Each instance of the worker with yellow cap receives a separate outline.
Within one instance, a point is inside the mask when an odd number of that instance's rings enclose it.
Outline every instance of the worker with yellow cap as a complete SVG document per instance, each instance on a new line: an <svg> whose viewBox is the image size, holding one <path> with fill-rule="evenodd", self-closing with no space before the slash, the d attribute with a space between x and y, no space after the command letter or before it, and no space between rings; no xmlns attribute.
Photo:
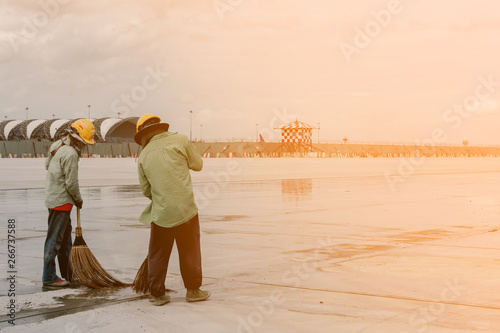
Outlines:
<svg viewBox="0 0 500 333"><path fill-rule="evenodd" d="M45 190L45 204L49 211L47 235L44 248L44 261L42 281L44 289L54 289L66 287L71 279L71 271L68 265L69 257L72 245L71 236L71 222L70 215L73 205L82 208L83 202L79 187L78 172L78 163L81 152L87 144L93 145L95 128L92 122L87 119L78 119L72 123L69 129L65 131L57 141L51 145L45 164L47 171ZM62 278L57 275L55 261L57 255L60 271Z"/></svg>
<svg viewBox="0 0 500 333"><path fill-rule="evenodd" d="M139 221L147 225L151 225L148 258L148 280L154 305L162 305L170 302L170 297L165 294L165 282L170 255L173 247L174 239L178 250L181 274L186 290L186 300L191 302L205 300L210 297L210 292L199 290L202 283L202 273L198 209L194 198L190 170L197 171L202 170L203 162L198 151L185 135L169 132L169 124L161 122L160 118L151 114L145 114L138 119L134 140L143 147L138 160L138 170L140 186L144 195L152 201L141 215Z"/></svg>

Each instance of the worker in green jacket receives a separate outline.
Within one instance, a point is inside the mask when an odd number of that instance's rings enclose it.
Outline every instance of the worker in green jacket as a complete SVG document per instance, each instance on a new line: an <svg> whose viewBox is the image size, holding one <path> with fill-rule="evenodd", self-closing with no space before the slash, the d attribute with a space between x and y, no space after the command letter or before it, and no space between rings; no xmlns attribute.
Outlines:
<svg viewBox="0 0 500 333"><path fill-rule="evenodd" d="M72 229L70 215L73 205L82 208L83 202L79 187L78 172L78 163L81 152L86 144L94 144L94 136L95 128L91 121L86 119L79 119L71 124L70 129L64 132L60 139L51 145L45 164L47 172L45 187L45 204L49 211L47 235L44 247L44 262L42 280L44 289L54 289L67 287L71 278L71 271L68 266L70 253L72 246L71 233ZM55 261L57 255L60 271L62 278L57 275Z"/></svg>
<svg viewBox="0 0 500 333"><path fill-rule="evenodd" d="M186 291L186 300L191 302L205 300L210 297L210 292L199 290L202 283L202 273L198 209L194 198L191 178L189 170L198 171L202 169L203 163L200 154L186 136L176 133L168 132L169 124L161 122L160 118L151 114L145 114L138 119L134 140L143 147L138 160L138 171L140 186L143 194L152 201L141 215L139 221L147 225L151 225L149 249L148 254L148 280L154 305L162 305L170 302L170 297L165 294L165 282L170 255L175 240L179 255L180 269Z"/></svg>

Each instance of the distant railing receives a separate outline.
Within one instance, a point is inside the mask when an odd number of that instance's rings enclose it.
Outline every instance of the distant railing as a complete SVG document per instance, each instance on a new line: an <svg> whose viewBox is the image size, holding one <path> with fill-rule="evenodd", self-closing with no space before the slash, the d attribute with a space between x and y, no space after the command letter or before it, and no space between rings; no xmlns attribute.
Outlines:
<svg viewBox="0 0 500 333"><path fill-rule="evenodd" d="M500 146L486 145L481 146L447 145L439 145L393 144L344 142L313 144L310 151L301 148L295 152L279 151L280 142L208 142L193 142L204 158L252 157L358 157L417 157L421 156L432 157L500 157ZM48 141L0 141L0 158L42 158L46 156L52 143ZM113 158L138 157L141 151L141 147L135 143L128 142L120 143L97 143L93 146L88 146L82 153L82 158L101 157Z"/></svg>

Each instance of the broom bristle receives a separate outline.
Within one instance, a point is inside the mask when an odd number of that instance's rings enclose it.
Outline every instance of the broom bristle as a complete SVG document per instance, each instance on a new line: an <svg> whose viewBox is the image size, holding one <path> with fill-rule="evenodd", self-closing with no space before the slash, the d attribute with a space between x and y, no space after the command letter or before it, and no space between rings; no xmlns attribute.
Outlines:
<svg viewBox="0 0 500 333"><path fill-rule="evenodd" d="M77 232L77 236L76 236L74 241L73 243L73 247L80 246L87 246L86 242L84 240L82 235L80 233L79 237Z"/></svg>
<svg viewBox="0 0 500 333"><path fill-rule="evenodd" d="M138 271L134 280L131 288L137 293L147 294L150 291L148 277L148 257L146 257L146 258L140 267Z"/></svg>
<svg viewBox="0 0 500 333"><path fill-rule="evenodd" d="M81 234L81 230L77 226L77 235L70 253L70 263L74 280L87 287L96 289L97 288L123 287L130 286L130 284L126 284L118 280L108 273L100 264L86 244Z"/></svg>

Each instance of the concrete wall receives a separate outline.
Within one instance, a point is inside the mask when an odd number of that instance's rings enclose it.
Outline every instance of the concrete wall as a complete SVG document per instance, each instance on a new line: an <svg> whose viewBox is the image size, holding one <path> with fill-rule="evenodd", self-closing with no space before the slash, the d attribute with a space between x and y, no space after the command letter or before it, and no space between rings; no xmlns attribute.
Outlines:
<svg viewBox="0 0 500 333"><path fill-rule="evenodd" d="M500 146L485 147L468 146L431 146L358 144L339 144L314 144L312 152L304 152L295 154L296 157L410 157L415 156L454 157L467 156L472 157L479 156L491 156L500 157ZM194 144L204 157L220 158L225 157L270 157L291 156L294 154L284 153L279 143L273 142L266 143L254 142L195 142ZM52 142L47 141L0 141L0 151L1 157L45 157ZM88 151L84 151L84 156L105 157L135 157L140 153L140 146L134 143L98 143L93 146L89 146Z"/></svg>
<svg viewBox="0 0 500 333"><path fill-rule="evenodd" d="M284 152L279 143L237 142L201 142L195 144L200 152L206 156L211 155L210 157L250 157L258 155L262 157L268 157L293 156L302 157L408 157L417 156L440 157L460 157L491 156L500 157L500 147L477 147L455 146L434 146L398 145L356 144L313 144L311 153L305 152L291 154Z"/></svg>
<svg viewBox="0 0 500 333"><path fill-rule="evenodd" d="M47 154L52 142L46 141L24 141L12 142L0 141L0 153L2 157L45 157ZM87 146L88 148L83 153L84 157L93 155L101 157L122 157L137 156L141 147L134 143L97 143L93 146Z"/></svg>

